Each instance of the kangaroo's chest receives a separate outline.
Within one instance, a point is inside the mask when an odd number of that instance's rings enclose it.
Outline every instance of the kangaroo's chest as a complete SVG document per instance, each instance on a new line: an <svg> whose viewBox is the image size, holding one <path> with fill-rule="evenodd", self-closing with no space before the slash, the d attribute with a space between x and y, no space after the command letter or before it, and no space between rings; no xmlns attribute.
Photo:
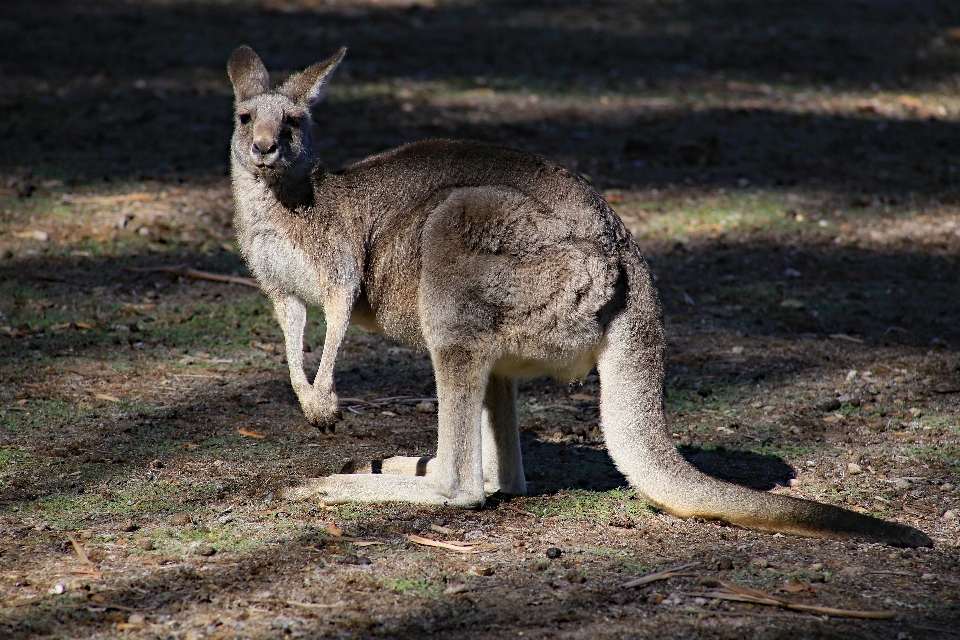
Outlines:
<svg viewBox="0 0 960 640"><path fill-rule="evenodd" d="M264 287L296 296L313 306L322 306L324 297L324 278L309 255L290 238L274 233L258 233L251 236L247 250L248 265Z"/></svg>

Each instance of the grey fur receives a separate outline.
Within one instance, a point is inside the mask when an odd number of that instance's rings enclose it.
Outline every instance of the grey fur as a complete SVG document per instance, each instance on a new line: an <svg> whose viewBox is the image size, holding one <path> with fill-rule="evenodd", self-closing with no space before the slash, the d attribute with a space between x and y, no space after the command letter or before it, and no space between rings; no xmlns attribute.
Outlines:
<svg viewBox="0 0 960 640"><path fill-rule="evenodd" d="M667 432L662 404L664 334L656 292L641 252L613 210L581 177L537 155L475 143L440 140L413 143L367 159L335 174L318 161L313 140L314 106L344 50L270 91L264 67L252 49L240 47L227 65L235 89L237 120L231 154L237 233L242 254L274 306L285 336L291 382L307 418L319 427L334 423L339 413L333 378L333 363L350 320L363 322L400 341L428 349L434 365L439 403L437 456L428 460L400 457L385 461L380 474L341 474L311 480L287 494L291 497L322 496L329 502L396 500L479 508L490 491L520 494L526 491L517 427L515 379L546 375L579 380L596 364L600 373L602 425L609 452L620 471L652 503L678 516L719 519L749 527L807 535L862 539L906 546L929 545L931 540L918 530L817 503L750 490L707 477L682 460ZM323 307L328 329L318 373L312 386L303 372L302 344L307 306Z"/></svg>

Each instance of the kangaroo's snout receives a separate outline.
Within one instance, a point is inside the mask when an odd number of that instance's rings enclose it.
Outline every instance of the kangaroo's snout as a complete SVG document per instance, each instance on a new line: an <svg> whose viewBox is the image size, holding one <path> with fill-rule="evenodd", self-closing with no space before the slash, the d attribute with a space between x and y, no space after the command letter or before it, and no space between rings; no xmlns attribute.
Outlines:
<svg viewBox="0 0 960 640"><path fill-rule="evenodd" d="M250 150L251 156L254 162L258 166L270 166L278 159L278 149L275 138L264 136L254 140Z"/></svg>

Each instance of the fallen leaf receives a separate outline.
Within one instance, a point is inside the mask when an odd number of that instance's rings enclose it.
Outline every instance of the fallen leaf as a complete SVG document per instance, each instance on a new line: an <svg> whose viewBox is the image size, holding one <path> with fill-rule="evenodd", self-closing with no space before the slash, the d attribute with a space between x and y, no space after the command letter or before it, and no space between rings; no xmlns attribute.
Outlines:
<svg viewBox="0 0 960 640"><path fill-rule="evenodd" d="M410 541L422 545L435 547L462 553L479 553L475 548L477 545L472 544L468 545L434 540L411 534L407 536Z"/></svg>
<svg viewBox="0 0 960 640"><path fill-rule="evenodd" d="M111 395L99 393L94 394L95 398L103 400L118 403L121 401L119 399Z"/></svg>
<svg viewBox="0 0 960 640"><path fill-rule="evenodd" d="M237 429L237 433L243 436L251 437L257 439L263 439L267 437L266 435L253 431L242 428Z"/></svg>
<svg viewBox="0 0 960 640"><path fill-rule="evenodd" d="M184 443L182 446L183 449L187 451L192 451L196 450L200 448L200 445L192 443Z"/></svg>
<svg viewBox="0 0 960 640"><path fill-rule="evenodd" d="M586 394L580 393L574 393L568 397L573 400L580 401L591 402L597 400L594 396Z"/></svg>
<svg viewBox="0 0 960 640"><path fill-rule="evenodd" d="M340 537L343 535L343 531L332 522L328 523L326 528L327 532L336 537Z"/></svg>
<svg viewBox="0 0 960 640"><path fill-rule="evenodd" d="M813 595L814 591L810 585L802 582L798 578L794 577L781 586L779 590L789 593L796 593L805 592Z"/></svg>
<svg viewBox="0 0 960 640"><path fill-rule="evenodd" d="M477 575L484 576L488 576L493 575L494 571L492 567L482 566L471 566L470 571L471 572Z"/></svg>

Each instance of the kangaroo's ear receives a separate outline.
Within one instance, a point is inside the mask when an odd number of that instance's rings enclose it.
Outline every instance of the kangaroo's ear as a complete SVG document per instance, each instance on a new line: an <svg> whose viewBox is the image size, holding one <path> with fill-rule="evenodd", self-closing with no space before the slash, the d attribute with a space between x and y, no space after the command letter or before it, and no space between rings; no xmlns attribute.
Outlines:
<svg viewBox="0 0 960 640"><path fill-rule="evenodd" d="M263 93L269 89L269 75L262 61L248 45L242 45L232 53L227 64L227 71L234 88L235 95L237 102L241 102L252 97Z"/></svg>
<svg viewBox="0 0 960 640"><path fill-rule="evenodd" d="M290 77L278 90L294 101L310 108L316 105L321 98L328 78L346 54L346 47L342 47L338 52L326 60L312 65L300 73Z"/></svg>

